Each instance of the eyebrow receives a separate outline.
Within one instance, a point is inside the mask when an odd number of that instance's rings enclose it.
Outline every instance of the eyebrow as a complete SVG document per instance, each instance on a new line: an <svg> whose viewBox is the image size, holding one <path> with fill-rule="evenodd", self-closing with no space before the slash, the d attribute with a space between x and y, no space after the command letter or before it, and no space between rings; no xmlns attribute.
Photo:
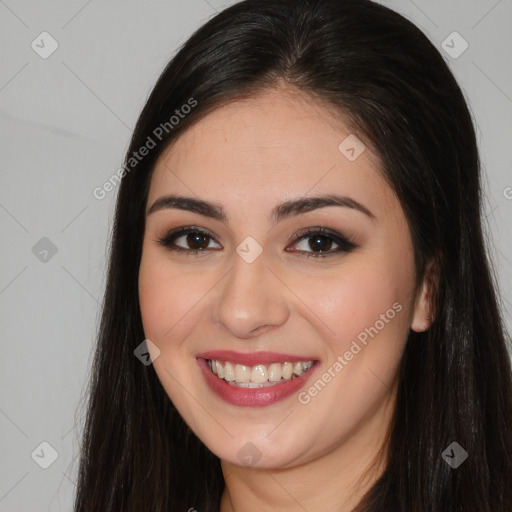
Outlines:
<svg viewBox="0 0 512 512"><path fill-rule="evenodd" d="M314 210L332 206L345 207L356 210L361 212L373 220L376 219L375 215L366 207L354 199L344 196L332 194L313 197L305 197L283 202L272 209L270 218L273 223L277 223L287 218L305 213ZM166 195L156 199L146 214L149 215L157 211L171 208L185 210L189 211L224 222L228 220L227 216L223 208L220 204L191 197L176 195Z"/></svg>

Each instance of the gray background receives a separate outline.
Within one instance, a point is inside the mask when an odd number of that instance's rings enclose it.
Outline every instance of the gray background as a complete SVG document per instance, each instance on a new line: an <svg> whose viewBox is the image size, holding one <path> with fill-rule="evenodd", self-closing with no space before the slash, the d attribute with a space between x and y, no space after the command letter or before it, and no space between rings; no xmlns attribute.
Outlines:
<svg viewBox="0 0 512 512"><path fill-rule="evenodd" d="M100 201L91 193L120 168L136 118L159 74L178 46L201 24L231 2L209 0L165 1L54 1L0 0L0 140L1 154L0 221L2 240L0 275L1 349L0 376L0 512L71 510L75 483L80 425L78 407L85 388L92 356L105 278L108 239L117 188ZM476 122L485 174L486 215L491 249L501 287L507 324L511 328L512 266L512 172L512 68L512 0L395 0L384 3L414 21L442 52L465 92ZM58 49L44 60L39 54L51 51L51 39L40 34L46 31L57 41ZM46 470L39 465L51 462L51 449L41 443L48 442L59 455ZM452 32L457 31L470 46L456 58L465 43Z"/></svg>

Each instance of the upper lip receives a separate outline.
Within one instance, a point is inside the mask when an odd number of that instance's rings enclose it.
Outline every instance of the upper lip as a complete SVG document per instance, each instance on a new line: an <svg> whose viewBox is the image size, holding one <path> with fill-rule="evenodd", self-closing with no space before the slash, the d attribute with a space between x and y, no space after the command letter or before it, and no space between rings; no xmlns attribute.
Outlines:
<svg viewBox="0 0 512 512"><path fill-rule="evenodd" d="M228 361L237 364L248 366L255 366L259 364L267 365L273 363L316 361L315 357L288 354L264 351L245 353L226 350L217 350L196 354L196 357L205 359L223 361Z"/></svg>

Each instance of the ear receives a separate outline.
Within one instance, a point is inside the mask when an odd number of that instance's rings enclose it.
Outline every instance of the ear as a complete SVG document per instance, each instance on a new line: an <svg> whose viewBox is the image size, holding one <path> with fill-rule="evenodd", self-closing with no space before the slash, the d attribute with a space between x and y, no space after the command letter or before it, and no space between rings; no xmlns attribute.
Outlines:
<svg viewBox="0 0 512 512"><path fill-rule="evenodd" d="M433 300L435 285L437 278L436 266L433 259L427 265L424 278L416 298L411 326L411 330L418 332L424 332L429 328L432 322L434 314L434 305Z"/></svg>

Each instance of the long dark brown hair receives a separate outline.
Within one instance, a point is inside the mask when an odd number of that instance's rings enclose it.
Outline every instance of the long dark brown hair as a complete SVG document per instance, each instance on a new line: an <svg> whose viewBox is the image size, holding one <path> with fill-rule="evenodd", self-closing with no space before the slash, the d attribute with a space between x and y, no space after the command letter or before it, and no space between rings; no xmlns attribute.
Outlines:
<svg viewBox="0 0 512 512"><path fill-rule="evenodd" d="M390 427L389 462L384 473L358 505L357 512L512 512L512 423L512 377L505 331L482 228L482 199L479 156L472 119L462 92L441 55L420 30L399 14L370 0L248 0L235 4L211 19L191 36L163 71L140 114L126 157L124 176L119 184L102 315L89 385L74 512L169 512L190 510L217 512L224 484L219 459L191 432L167 396L151 365L144 366L133 351L145 339L138 300L138 281L148 189L156 158L186 129L213 110L234 99L249 96L283 81L340 113L351 129L378 154L386 180L396 193L407 218L414 246L417 277L421 280L430 261L437 270L434 322L425 333L410 333L399 368L399 385L395 413ZM455 441L469 454L467 460L455 470L443 459L442 452ZM156 146L135 165L130 159L151 137ZM171 115L193 99L197 104L176 123L168 123Z"/></svg>

